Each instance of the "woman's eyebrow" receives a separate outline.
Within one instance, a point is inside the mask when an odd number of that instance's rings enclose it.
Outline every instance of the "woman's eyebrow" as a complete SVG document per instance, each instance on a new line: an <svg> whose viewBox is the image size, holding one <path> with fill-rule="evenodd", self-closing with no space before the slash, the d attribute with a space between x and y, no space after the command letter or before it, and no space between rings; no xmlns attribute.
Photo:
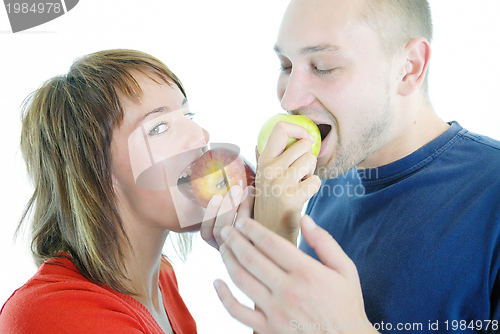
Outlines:
<svg viewBox="0 0 500 334"><path fill-rule="evenodd" d="M165 106L161 106L161 107L156 108L153 110L147 113L142 119L143 120L145 119L152 114L164 112L169 112L170 110L169 108Z"/></svg>
<svg viewBox="0 0 500 334"><path fill-rule="evenodd" d="M171 111L170 108L169 108L165 106L161 106L161 107L156 108L153 110L147 113L142 119L142 120L146 119L149 115L157 113L166 113ZM186 99L185 97L182 103L182 106L184 106L188 101L187 97Z"/></svg>

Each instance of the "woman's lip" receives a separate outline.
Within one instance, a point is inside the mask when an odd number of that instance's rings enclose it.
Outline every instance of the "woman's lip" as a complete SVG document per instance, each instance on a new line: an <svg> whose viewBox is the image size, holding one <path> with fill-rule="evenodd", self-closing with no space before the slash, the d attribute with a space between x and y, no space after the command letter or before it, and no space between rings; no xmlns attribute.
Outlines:
<svg viewBox="0 0 500 334"><path fill-rule="evenodd" d="M191 161L187 163L183 169L179 172L178 177L179 178L183 173L188 171L188 170L193 168L197 161L199 160L202 155L208 151L208 147L206 146L199 148L199 150L194 158L195 159L190 159Z"/></svg>
<svg viewBox="0 0 500 334"><path fill-rule="evenodd" d="M182 170L181 171L178 176L179 179L183 173L187 173L188 171L189 170L193 168L196 163L199 159L200 158L196 158L195 160L190 163Z"/></svg>

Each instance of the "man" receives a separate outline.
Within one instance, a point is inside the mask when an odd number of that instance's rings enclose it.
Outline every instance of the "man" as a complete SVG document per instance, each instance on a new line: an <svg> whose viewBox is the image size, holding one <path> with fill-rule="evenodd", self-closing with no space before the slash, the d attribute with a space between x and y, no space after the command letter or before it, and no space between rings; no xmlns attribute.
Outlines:
<svg viewBox="0 0 500 334"><path fill-rule="evenodd" d="M336 240L342 249L307 217L301 219L303 239L299 248L324 263L315 262L252 220L239 218L235 228L225 227L221 233L221 253L233 280L259 307L255 310L244 308L230 294L223 283L216 281L220 298L234 317L262 333L365 330L424 332L497 332L500 315L500 176L500 142L468 132L457 123L446 123L437 116L428 98L426 74L430 62L432 29L427 0L292 0L284 16L275 48L282 64L277 93L287 113L305 115L320 125L324 137L317 164L311 163L310 143L305 132L296 126L283 123L276 127L258 162L258 168L264 175L256 186L255 219L294 243L298 235L301 205L315 192L306 212ZM287 196L258 196L275 185L294 190ZM283 153L287 136L301 139ZM323 180L319 192L318 178L310 175L313 169Z"/></svg>

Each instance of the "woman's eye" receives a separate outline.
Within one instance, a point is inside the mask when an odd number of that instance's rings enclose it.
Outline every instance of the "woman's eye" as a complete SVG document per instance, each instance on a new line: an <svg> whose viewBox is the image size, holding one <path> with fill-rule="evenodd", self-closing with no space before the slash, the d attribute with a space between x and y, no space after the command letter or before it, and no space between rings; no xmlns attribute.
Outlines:
<svg viewBox="0 0 500 334"><path fill-rule="evenodd" d="M187 117L192 120L193 120L194 117L196 113L192 112L188 112L183 115Z"/></svg>
<svg viewBox="0 0 500 334"><path fill-rule="evenodd" d="M162 134L166 132L169 128L168 123L164 122L162 122L156 125L148 132L149 136L157 136Z"/></svg>
<svg viewBox="0 0 500 334"><path fill-rule="evenodd" d="M282 64L280 68L280 72L290 73L290 72L292 68L292 66L286 66Z"/></svg>

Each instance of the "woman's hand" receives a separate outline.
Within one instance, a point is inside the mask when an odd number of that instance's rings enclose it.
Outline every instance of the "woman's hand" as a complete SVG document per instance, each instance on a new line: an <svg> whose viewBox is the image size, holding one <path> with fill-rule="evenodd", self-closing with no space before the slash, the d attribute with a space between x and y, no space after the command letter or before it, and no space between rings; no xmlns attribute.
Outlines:
<svg viewBox="0 0 500 334"><path fill-rule="evenodd" d="M255 182L256 191L255 206L255 219L271 230L277 233L296 245L299 229L299 222L304 204L319 190L321 183L319 177L313 174L316 167L317 158L312 153L312 144L313 140L307 131L301 126L285 122L278 122L274 128L260 157L256 149L257 161L257 170ZM289 138L295 138L299 140L285 150Z"/></svg>
<svg viewBox="0 0 500 334"><path fill-rule="evenodd" d="M323 333L342 333L351 331L357 333L376 332L366 316L359 279L356 267L329 233L317 226L309 216L303 216L300 222L304 238L315 251L321 263L307 255L276 234L270 231L254 220L244 217L238 218L234 227L227 227L222 230L223 243L220 248L223 260L232 279L237 287L255 302L255 310L241 304L233 296L225 283L219 280L214 282L219 297L231 316L261 334L284 333L317 333L319 323Z"/></svg>
<svg viewBox="0 0 500 334"><path fill-rule="evenodd" d="M236 216L239 217L252 217L255 189L253 186L248 186L243 191L242 187L235 184L225 196L217 195L213 196L206 209L200 231L203 239L214 248L218 249L222 241L220 234L221 229L225 226L232 226Z"/></svg>

